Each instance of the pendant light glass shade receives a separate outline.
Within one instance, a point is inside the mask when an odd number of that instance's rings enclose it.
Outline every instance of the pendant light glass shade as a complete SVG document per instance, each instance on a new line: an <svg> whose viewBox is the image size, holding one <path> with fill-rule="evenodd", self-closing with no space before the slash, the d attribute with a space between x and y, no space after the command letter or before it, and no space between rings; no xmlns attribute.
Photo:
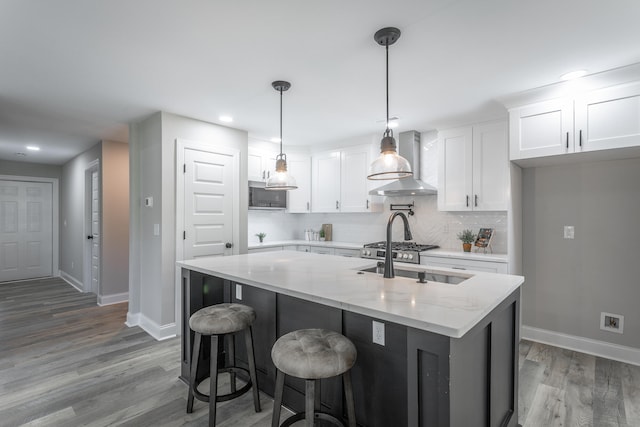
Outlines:
<svg viewBox="0 0 640 427"><path fill-rule="evenodd" d="M397 153L397 145L393 136L393 132L389 127L389 72L388 47L397 41L401 34L399 29L391 27L387 27L376 32L373 39L380 45L385 46L386 52L386 107L387 113L386 128L381 141L381 151L380 155L371 165L367 178L371 180L388 180L404 178L413 175L409 162Z"/></svg>
<svg viewBox="0 0 640 427"><path fill-rule="evenodd" d="M276 81L271 84L276 90L280 92L280 152L276 159L275 173L269 177L264 188L270 190L290 190L297 189L295 178L292 177L287 170L287 165L286 156L282 151L282 93L290 88L290 83L285 81Z"/></svg>

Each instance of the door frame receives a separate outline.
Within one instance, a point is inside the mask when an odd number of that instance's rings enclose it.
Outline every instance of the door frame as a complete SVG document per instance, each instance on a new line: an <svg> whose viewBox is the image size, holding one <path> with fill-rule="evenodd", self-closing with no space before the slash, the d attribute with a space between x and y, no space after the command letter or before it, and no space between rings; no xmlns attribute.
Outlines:
<svg viewBox="0 0 640 427"><path fill-rule="evenodd" d="M99 256L101 261L102 255L102 212L101 205L102 199L101 184L100 163L99 159L95 159L86 165L84 175L84 208L83 241L83 293L92 292L99 296L99 289L93 289L91 275L92 241L86 240L87 233L92 232L91 218L92 208L91 204L92 196L92 172L98 172L98 196L100 203L98 209L100 217L99 238ZM101 268L102 264L100 262L98 276L99 274L98 285L100 287L101 277Z"/></svg>
<svg viewBox="0 0 640 427"><path fill-rule="evenodd" d="M183 241L180 237L184 229L184 174L185 150L189 149L212 153L219 153L229 155L233 157L234 178L232 191L234 216L233 225L233 241L232 254L239 255L239 235L240 229L239 225L240 193L240 150L204 142L190 140L178 138L175 142L176 151L175 155L176 161L175 169L176 173L175 198L175 262L183 260L184 250ZM180 336L182 332L182 281L181 268L175 267L175 311L176 335Z"/></svg>
<svg viewBox="0 0 640 427"><path fill-rule="evenodd" d="M0 180L15 181L52 183L52 271L51 273L53 277L60 277L61 273L59 269L59 182L58 178L10 175L0 175Z"/></svg>

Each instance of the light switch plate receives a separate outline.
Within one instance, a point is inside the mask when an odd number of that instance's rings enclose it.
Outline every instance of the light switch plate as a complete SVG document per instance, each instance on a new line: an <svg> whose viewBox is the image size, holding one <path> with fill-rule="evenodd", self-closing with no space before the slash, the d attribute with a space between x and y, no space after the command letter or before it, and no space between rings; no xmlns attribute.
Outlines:
<svg viewBox="0 0 640 427"><path fill-rule="evenodd" d="M238 300L242 300L242 285L238 284L235 285L236 299Z"/></svg>
<svg viewBox="0 0 640 427"><path fill-rule="evenodd" d="M575 230L574 226L564 226L564 239L574 239L575 235Z"/></svg>
<svg viewBox="0 0 640 427"><path fill-rule="evenodd" d="M385 346L385 324L381 322L373 321L372 322L372 327L373 343L375 343L380 345Z"/></svg>

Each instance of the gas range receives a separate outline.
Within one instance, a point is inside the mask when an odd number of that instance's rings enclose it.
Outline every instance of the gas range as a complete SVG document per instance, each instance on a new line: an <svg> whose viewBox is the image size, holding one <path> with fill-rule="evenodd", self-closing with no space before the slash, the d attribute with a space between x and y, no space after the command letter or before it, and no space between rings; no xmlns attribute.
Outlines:
<svg viewBox="0 0 640 427"><path fill-rule="evenodd" d="M413 242L391 242L393 257L395 259L402 262L420 264L420 252L432 249L440 248L436 245L429 245L417 244ZM361 258L376 259L380 259L384 260L386 251L386 242L384 241L365 244L361 251Z"/></svg>

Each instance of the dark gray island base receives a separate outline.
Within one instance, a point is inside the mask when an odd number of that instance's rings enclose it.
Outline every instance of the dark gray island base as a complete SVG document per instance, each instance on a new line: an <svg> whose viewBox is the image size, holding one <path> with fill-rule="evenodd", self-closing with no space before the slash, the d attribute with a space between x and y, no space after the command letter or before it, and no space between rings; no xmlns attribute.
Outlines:
<svg viewBox="0 0 640 427"><path fill-rule="evenodd" d="M520 290L515 291L461 338L454 338L356 313L182 268L183 323L182 340L182 379L187 380L193 335L188 326L189 316L202 307L223 302L239 302L252 306L257 312L253 333L259 388L272 397L276 375L269 352L277 338L293 330L305 328L323 328L340 332L352 340L358 351L357 362L352 369L357 425L383 427L421 426L492 427L517 427L519 314ZM338 377L322 382L321 398L323 409L346 421L346 410L343 406L342 386ZM304 409L304 381L286 377L283 405L297 412ZM372 319L385 323L385 345L373 344L372 339ZM243 346L238 346L235 353L237 365L247 365ZM199 377L207 377L208 360L198 365L204 368Z"/></svg>

